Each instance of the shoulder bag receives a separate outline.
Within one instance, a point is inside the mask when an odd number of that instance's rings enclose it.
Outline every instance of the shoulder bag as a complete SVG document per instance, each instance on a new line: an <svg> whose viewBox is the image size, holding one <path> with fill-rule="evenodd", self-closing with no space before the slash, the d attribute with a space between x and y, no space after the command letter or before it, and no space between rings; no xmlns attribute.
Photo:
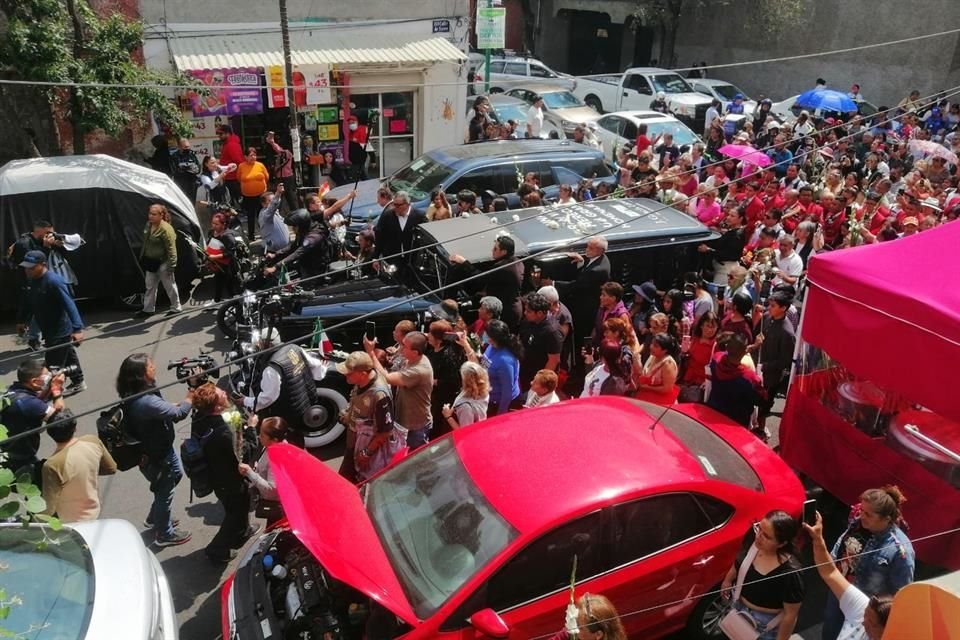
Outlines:
<svg viewBox="0 0 960 640"><path fill-rule="evenodd" d="M739 600L745 577L757 553L757 547L752 544L740 566L734 591L730 601L731 605L726 613L719 622L719 627L729 640L756 640L761 634L777 627L783 617L783 611L768 623L764 629L758 629L755 620L748 613L735 609L734 604Z"/></svg>

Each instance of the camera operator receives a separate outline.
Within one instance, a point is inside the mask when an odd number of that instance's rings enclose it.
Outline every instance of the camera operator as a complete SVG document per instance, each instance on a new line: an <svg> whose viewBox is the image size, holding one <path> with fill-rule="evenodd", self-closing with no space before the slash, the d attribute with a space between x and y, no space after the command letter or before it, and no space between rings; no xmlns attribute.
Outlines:
<svg viewBox="0 0 960 640"><path fill-rule="evenodd" d="M72 395L85 390L86 386L76 347L82 339L83 322L66 284L62 278L47 268L47 255L42 251L35 250L27 253L19 266L24 269L30 283L25 306L18 311L18 330L26 330L30 320L35 319L45 339L48 350L45 355L46 367L62 369L71 380L71 385L64 390L64 395Z"/></svg>
<svg viewBox="0 0 960 640"><path fill-rule="evenodd" d="M10 403L0 412L0 422L7 427L9 436L14 436L40 427L57 412L64 408L63 395L63 386L65 378L62 374L53 376L40 359L32 359L21 362L17 369L17 380L6 391L4 395ZM12 471L18 476L22 473L30 473L34 483L39 485L41 466L37 458L40 442L40 433L36 432L28 436L3 446L6 458L0 465Z"/></svg>
<svg viewBox="0 0 960 640"><path fill-rule="evenodd" d="M314 369L323 369L323 363L307 354L303 348L294 344L287 344L272 352L257 356L260 360L256 368L260 373L251 384L252 396L235 395L233 399L237 404L256 413L261 420L273 416L283 418L290 430L286 440L303 449L304 414L309 408L317 404L317 397ZM276 334L276 330L270 330L257 346L260 350L268 348ZM315 377L320 377L320 370Z"/></svg>
<svg viewBox="0 0 960 640"><path fill-rule="evenodd" d="M166 402L156 388L156 368L151 358L146 353L136 353L127 357L121 364L116 382L116 389L123 402L126 415L126 429L142 443L144 452L140 464L140 471L150 483L150 489L154 496L153 502L144 524L156 530L156 546L169 546L182 544L190 540L191 534L174 527L179 523L171 517L171 507L175 488L183 475L182 466L173 445L175 436L174 424L190 415L193 401L193 389L189 390L184 400L178 404ZM149 392L130 400L126 398L145 391Z"/></svg>

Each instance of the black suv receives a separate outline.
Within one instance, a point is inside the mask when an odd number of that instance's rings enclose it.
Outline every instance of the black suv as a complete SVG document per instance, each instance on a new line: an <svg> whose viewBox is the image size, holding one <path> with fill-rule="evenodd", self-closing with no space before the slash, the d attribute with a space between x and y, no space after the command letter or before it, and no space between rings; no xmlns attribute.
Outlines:
<svg viewBox="0 0 960 640"><path fill-rule="evenodd" d="M568 140L502 140L434 149L417 158L384 181L393 192L406 191L414 208L426 211L431 192L441 188L452 200L459 191L467 189L480 196L487 192L505 196L511 209L521 205L516 191L525 173L532 172L539 174L541 187L549 198L556 198L561 183L576 185L582 178L594 178L614 183L613 168L604 160L603 152ZM366 180L357 185L358 195L353 203L351 236L356 234L365 224L375 222L383 208L377 202L377 192L381 184L380 180ZM354 188L350 183L331 190L329 195L339 198L345 196Z"/></svg>
<svg viewBox="0 0 960 640"><path fill-rule="evenodd" d="M481 270L490 266L493 241L499 234L508 233L515 239L517 257L537 256L525 261L527 289L535 288L530 280L531 266L539 266L543 275L558 279L573 279L573 266L565 253L584 250L589 236L600 234L607 238L613 278L627 286L653 279L662 289L674 283L680 274L698 267L697 245L717 238L717 234L685 214L648 199L616 199L562 206L545 206L494 215L490 214L426 223L418 228L418 245L424 249L412 254L411 267L398 276L385 273L377 277L354 279L320 289L312 298L296 304L281 319L279 328L284 341L310 335L319 319L328 329L333 342L348 351L360 345L365 322L351 322L340 329L334 326L372 312L380 344L392 344L391 332L398 320L411 319L420 327L429 320L429 307L444 298L454 298L469 308L482 286L482 278L463 284L464 270L448 261L449 255L460 254ZM419 295L441 288L440 294Z"/></svg>

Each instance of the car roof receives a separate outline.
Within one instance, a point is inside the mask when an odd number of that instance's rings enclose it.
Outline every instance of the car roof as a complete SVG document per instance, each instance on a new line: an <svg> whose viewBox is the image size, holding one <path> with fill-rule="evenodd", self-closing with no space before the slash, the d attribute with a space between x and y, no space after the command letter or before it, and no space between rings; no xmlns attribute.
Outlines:
<svg viewBox="0 0 960 640"><path fill-rule="evenodd" d="M661 74L665 74L680 75L675 71L667 69L662 68L646 67L636 67L627 69L624 73L638 73Z"/></svg>
<svg viewBox="0 0 960 640"><path fill-rule="evenodd" d="M633 110L629 111L619 111L606 114L601 117L610 116L616 116L630 119L636 122L680 122L677 118L663 113L649 110Z"/></svg>
<svg viewBox="0 0 960 640"><path fill-rule="evenodd" d="M689 79L690 81L710 86L717 86L724 85L737 86L730 82L717 79L699 78L692 78L694 79Z"/></svg>
<svg viewBox="0 0 960 640"><path fill-rule="evenodd" d="M523 140L502 140L462 145L456 145L432 150L426 154L438 160L452 165L461 161L488 158L495 160L517 156L536 154L561 153L577 153L602 157L603 152L575 143L571 140L553 140L525 139Z"/></svg>
<svg viewBox="0 0 960 640"><path fill-rule="evenodd" d="M538 85L534 88L520 87L515 87L510 91L521 89L531 91L536 94L540 94L558 92L564 92L571 93L571 91L568 87L553 85Z"/></svg>
<svg viewBox="0 0 960 640"><path fill-rule="evenodd" d="M461 460L474 482L501 515L522 533L530 533L604 506L612 499L629 497L681 484L706 482L706 477L699 463L679 440L663 428L650 428L656 422L634 401L622 397L605 396L583 400L574 400L546 407L508 413L452 433ZM517 455L490 455L509 451Z"/></svg>

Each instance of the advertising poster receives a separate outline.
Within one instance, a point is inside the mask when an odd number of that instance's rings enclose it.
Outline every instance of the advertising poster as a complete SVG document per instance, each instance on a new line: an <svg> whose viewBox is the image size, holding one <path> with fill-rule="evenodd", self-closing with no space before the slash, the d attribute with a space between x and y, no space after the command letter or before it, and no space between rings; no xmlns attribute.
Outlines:
<svg viewBox="0 0 960 640"><path fill-rule="evenodd" d="M256 68L244 68L240 69L190 70L189 74L211 89L203 94L194 91L189 94L194 117L229 116L241 114L261 114L264 107L262 99L259 74Z"/></svg>
<svg viewBox="0 0 960 640"><path fill-rule="evenodd" d="M266 68L266 74L268 89L268 104L270 108L283 108L287 107L287 94L285 88L285 80L284 67L281 65L272 65Z"/></svg>
<svg viewBox="0 0 960 640"><path fill-rule="evenodd" d="M330 80L329 65L321 64L303 65L298 66L298 70L302 73L306 87L306 105L318 105L331 104L335 102L330 84Z"/></svg>

